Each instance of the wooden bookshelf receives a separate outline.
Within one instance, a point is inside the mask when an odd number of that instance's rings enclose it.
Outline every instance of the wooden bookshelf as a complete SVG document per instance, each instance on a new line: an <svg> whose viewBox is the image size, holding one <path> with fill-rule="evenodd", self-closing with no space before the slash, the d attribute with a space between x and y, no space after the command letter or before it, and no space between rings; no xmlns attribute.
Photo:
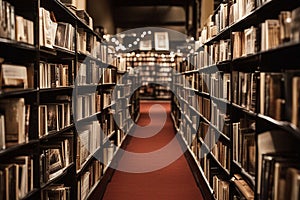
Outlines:
<svg viewBox="0 0 300 200"><path fill-rule="evenodd" d="M270 169L262 164L266 162L260 152L273 153L270 159L274 159L272 166L281 166L279 158L283 157L289 163L298 163L300 158L291 156L300 152L293 146L299 143L299 125L292 123L290 115L294 112L299 112L299 107L292 110L290 103L292 90L295 92L298 86L290 84L290 79L299 76L299 58L296 53L299 49L299 41L281 41L274 47L261 51L260 47L262 43L260 28L262 23L269 19L279 19L279 14L283 11L295 12L295 16L300 14L295 9L300 7L299 2L274 0L266 1L259 6L258 1L254 1L252 9L246 12L230 24L230 6L237 2L247 2L240 0L236 1L223 1L212 14L207 26L201 28L199 40L195 44L195 50L186 56L194 63L178 62L176 66L177 73L173 88L178 91L183 90L189 91L181 94L178 98L173 94L172 101L172 112L175 128L180 132L190 149L188 157L194 157L195 159L190 159L190 165L197 180L205 179L205 182L198 182L200 187L204 188L207 199L217 199L217 193L221 188L214 192L213 175L230 185L226 193L228 199L273 199L278 197L278 193L274 192L277 183L283 180L283 176L276 179ZM217 158L209 151L212 151L206 139L202 137L205 131L201 129L193 133L190 123L185 122L185 115L196 115L202 123L206 124L220 137L213 144L220 142L228 148L229 153L230 169L225 169ZM233 32L243 32L252 26L256 28L257 32L255 44L256 50L252 53L233 58L233 54L235 50ZM269 83L263 81L264 74L271 78L282 75L283 89L272 87L272 91L284 91L284 95L275 98L284 102L282 107L272 104L268 104L266 89L264 85ZM212 122L215 105L221 114L222 108L226 108L226 114L229 119L229 135L224 133ZM214 52L210 47L218 45L223 41L229 41L228 56L220 61L209 60L208 56L214 56L214 53L221 54L220 48ZM188 88L178 81L181 77L192 77L200 76L200 86ZM269 134L273 136L277 133L282 136L263 144L267 146L273 143L277 145L273 150L263 148L260 139ZM244 82L244 77L251 77L255 80L257 85L250 86ZM206 160L199 155L198 145L208 151ZM197 104L186 100L190 93L197 95ZM272 112L275 108L276 112L281 108L290 114L283 114L279 113L275 116ZM261 182L264 176L269 176L268 187ZM225 14L226 23L217 20L221 13ZM215 31L213 35L208 36L202 31L210 30ZM192 134L196 134L197 142L189 142ZM222 83L225 74L230 77L227 83ZM286 168L279 170L285 170L289 168L298 168L291 164L287 164ZM248 95L253 92L253 96L246 96L247 100L241 95ZM270 107L271 111L265 109L264 104ZM242 86L249 86L246 90L242 91ZM207 176L205 168L210 168ZM278 145L281 139L284 145ZM297 20L290 23L299 24ZM270 37L276 37L274 32ZM226 91L226 97L221 93ZM228 10L221 10L227 6ZM282 138L286 138L286 142L283 142ZM288 193L286 198L291 198ZM208 57L203 56L206 52ZM293 74L288 77L288 73ZM194 56L198 59L193 60ZM240 148L237 144L242 145Z"/></svg>
<svg viewBox="0 0 300 200"><path fill-rule="evenodd" d="M113 91L117 83L116 77L119 67L116 58L112 58L113 63L106 62L112 55L108 53L108 47L103 38L66 6L58 0L24 1L6 0L8 1L0 1L1 6L10 9L11 17L19 16L32 22L33 44L17 41L13 33L0 33L0 47L1 66L7 64L20 66L20 70L26 69L27 73L23 81L25 86L5 86L7 80L1 80L0 97L1 104L14 99L20 111L8 107L1 110L1 145L0 154L1 160L0 179L4 180L5 169L11 165L15 165L19 168L27 166L28 171L23 171L22 177L14 176L21 178L25 177L26 185L15 185L17 193L6 194L9 199L44 199L47 192L54 192L58 188L66 193L67 199L80 199L82 177L89 173L91 169L98 170L98 174L91 174L94 178L93 185L85 185L88 194L85 199L89 199L98 187L105 187L107 181L103 180L115 170L106 165L106 171L103 163L97 162L97 158L103 157L106 142L112 141L119 148L124 146L126 134L122 134L114 119L110 125L108 137L101 137L97 148L85 160L80 169L77 169L77 154L80 150L78 146L78 135L82 130L77 129L79 124L87 125L93 121L99 127L108 126L105 120L110 115L110 111L114 105L113 102L104 107L104 93L109 93ZM75 36L69 39L70 48L57 46L53 40L52 47L45 47L41 40L45 26L40 21L40 8L51 13L51 25L55 17L57 23L65 23L71 26ZM94 70L111 69L109 82L92 83L90 76L82 86L73 82L80 75L84 75L78 65L79 61L84 61L88 68L92 68L91 62L96 63ZM91 110L99 109L94 113L89 111L88 116L78 120L75 114L78 110L78 102L74 102L72 96L84 95L88 96L92 94L99 95L100 105L90 105ZM25 128L20 125L18 135L25 138L9 145L5 137L12 128L4 128L4 124L9 125L9 120L5 121L9 112L13 117L18 111L27 121L18 120L20 124L24 123ZM55 82L49 77L43 77L41 63L52 69L57 65L64 65L67 69L65 73L57 70L63 83ZM87 45L84 53L78 50L78 45L81 39L76 34L79 29L83 30L91 38L101 46L91 46L92 50L88 50ZM137 93L132 96L123 96L132 99L124 110L135 110L128 116L136 121L138 116L135 112L139 112L139 97ZM53 165L48 165L48 156L56 155L61 158L54 163L60 168L52 169ZM56 106L55 117L51 118L46 109L47 104ZM24 166L15 162L17 158L28 159L28 163ZM47 128L44 135L40 135L42 128ZM54 120L54 124L49 125L47 120ZM124 125L129 126L124 117ZM4 16L0 21L4 24ZM1 192L5 185L1 185ZM20 196L21 186L27 190L22 189ZM112 155L117 155L115 150ZM122 86L118 88L125 90ZM118 137L122 141L117 141ZM63 106L64 110L60 111ZM6 78L4 73L3 78Z"/></svg>

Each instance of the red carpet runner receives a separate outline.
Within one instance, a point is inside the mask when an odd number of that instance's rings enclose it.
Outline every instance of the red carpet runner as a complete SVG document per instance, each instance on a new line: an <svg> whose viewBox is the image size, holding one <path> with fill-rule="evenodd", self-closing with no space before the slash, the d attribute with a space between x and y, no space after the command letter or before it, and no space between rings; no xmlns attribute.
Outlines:
<svg viewBox="0 0 300 200"><path fill-rule="evenodd" d="M203 199L200 191L197 186L183 153L177 160L164 168L152 172L142 173L129 173L116 170L111 181L108 185L103 199L106 200L180 200L199 200ZM170 114L170 104L166 102L166 103L159 102L165 109L167 113L166 123L159 133L149 138L139 138L133 137L125 150L130 152L141 153L152 152L163 147L171 141L174 137L175 133L172 120ZM140 110L141 114L137 125L144 126L150 123L149 110L153 104L158 102L150 102L142 101ZM152 165L157 161L148 159L148 161L144 161L142 164L146 166ZM134 166L136 163L131 160L127 160L123 156L120 162L121 163L127 162ZM177 140L176 140L175 151L182 151ZM163 110L152 110L155 114L152 116L162 114ZM152 126L160 126L163 122L163 121L158 124L151 123Z"/></svg>

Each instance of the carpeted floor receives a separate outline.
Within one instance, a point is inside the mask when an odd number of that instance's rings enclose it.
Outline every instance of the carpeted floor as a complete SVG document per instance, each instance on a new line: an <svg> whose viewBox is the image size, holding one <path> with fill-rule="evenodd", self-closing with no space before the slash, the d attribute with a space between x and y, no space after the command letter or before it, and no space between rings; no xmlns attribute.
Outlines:
<svg viewBox="0 0 300 200"><path fill-rule="evenodd" d="M200 191L197 186L191 171L176 138L172 120L170 114L170 104L167 102L159 102L160 106L152 107L151 112L152 122L149 116L149 108L158 102L147 102L145 101L141 103L141 114L137 125L144 126L151 124L151 127L141 127L135 129L134 135L142 137L145 135L147 136L151 130L156 130L163 126L162 130L153 136L148 138L141 138L133 137L127 147L126 151L144 155L144 158L135 158L126 155L121 158L119 165L128 167L132 167L133 171L129 172L120 171L116 170L111 181L108 185L103 199L107 200L190 200L203 199ZM168 144L169 145L167 151L158 152ZM166 120L164 124L164 108L166 111ZM152 153L148 158L146 153ZM154 171L150 169L159 169ZM171 162L175 158L175 162Z"/></svg>

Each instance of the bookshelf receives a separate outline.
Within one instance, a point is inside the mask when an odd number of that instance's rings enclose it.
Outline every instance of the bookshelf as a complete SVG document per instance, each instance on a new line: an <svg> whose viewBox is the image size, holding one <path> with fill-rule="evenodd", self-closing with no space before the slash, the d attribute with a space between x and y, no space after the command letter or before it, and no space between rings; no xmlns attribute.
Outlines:
<svg viewBox="0 0 300 200"><path fill-rule="evenodd" d="M299 59L296 53L299 49L299 2L274 0L266 1L249 1L237 0L235 1L223 1L209 17L199 33L199 40L195 42L195 50L187 55L186 59L177 61L176 68L178 74L174 74L173 87L179 96L172 95L172 114L175 126L188 147L186 155L196 179L206 199L298 199L298 190L290 182L299 176L299 164L299 151L296 147L299 142L299 85L297 81L299 76ZM180 80L183 76L187 83ZM195 123L199 128L194 131ZM193 119L194 115L200 120ZM195 96L191 96L191 91Z"/></svg>
<svg viewBox="0 0 300 200"><path fill-rule="evenodd" d="M121 55L123 59L125 69L126 68L132 68L138 70L139 80L141 85L140 89L140 98L145 99L153 99L170 100L171 97L170 86L172 82L171 74L173 69L175 65L175 61L174 57L169 54L169 52L162 52L156 51L142 52L138 51L136 52L132 52L128 54Z"/></svg>
<svg viewBox="0 0 300 200"><path fill-rule="evenodd" d="M2 199L89 199L98 187L105 187L113 171L111 164L114 157L118 155L118 148L123 148L126 143L126 135L113 119L113 114L118 111L113 110L114 103L111 97L112 92L118 83L117 74L122 72L120 64L114 55L113 48L107 45L104 40L92 27L92 19L87 20L58 0L39 0L22 1L8 0L0 2L1 9L0 52L1 61L0 108L0 191ZM134 93L124 110L127 114L122 120L126 130L130 129L127 118L131 118L136 121L138 117L139 101L138 93ZM95 158L101 158L106 162L102 163ZM125 87L117 87L124 93ZM111 149L114 143L117 149ZM88 17L87 12L83 16Z"/></svg>

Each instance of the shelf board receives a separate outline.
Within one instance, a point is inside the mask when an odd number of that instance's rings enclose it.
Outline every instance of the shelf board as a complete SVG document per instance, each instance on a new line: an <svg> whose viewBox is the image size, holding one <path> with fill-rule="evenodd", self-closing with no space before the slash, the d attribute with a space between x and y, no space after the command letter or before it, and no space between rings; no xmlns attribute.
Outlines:
<svg viewBox="0 0 300 200"><path fill-rule="evenodd" d="M102 149L102 145L99 145L101 146L97 148L94 152L90 153L90 154L86 159L82 165L81 163L81 168L77 170L76 168L76 174L77 178L81 176L84 172L85 170L89 165L93 159L95 154L96 154Z"/></svg>
<svg viewBox="0 0 300 200"><path fill-rule="evenodd" d="M185 87L183 87L183 89L188 90L194 92L198 92L198 90L193 88Z"/></svg>
<svg viewBox="0 0 300 200"><path fill-rule="evenodd" d="M230 101L226 100L226 99L214 97L215 96L210 96L211 100L214 101L225 104L229 106L231 105Z"/></svg>
<svg viewBox="0 0 300 200"><path fill-rule="evenodd" d="M23 50L34 52L37 50L36 46L33 45L20 42L17 42L17 41L5 38L1 38L0 36L0 46L5 47L13 48Z"/></svg>
<svg viewBox="0 0 300 200"><path fill-rule="evenodd" d="M87 200L88 200L93 193L94 191L98 186L101 182L102 180L102 176L93 186L88 193L85 198Z"/></svg>
<svg viewBox="0 0 300 200"><path fill-rule="evenodd" d="M118 69L117 74L123 75L127 73L129 72L127 71L119 71Z"/></svg>
<svg viewBox="0 0 300 200"><path fill-rule="evenodd" d="M196 91L196 94L207 99L210 99L210 94L209 93L199 92L201 91Z"/></svg>
<svg viewBox="0 0 300 200"><path fill-rule="evenodd" d="M65 93L66 92L72 92L72 90L76 87L72 86L67 86L65 87L61 87L49 88L45 88L39 89L39 92L42 93L48 93L61 92Z"/></svg>
<svg viewBox="0 0 300 200"><path fill-rule="evenodd" d="M39 190L40 189L35 188L34 189L30 191L22 198L19 200L32 199L33 197L33 196L37 194Z"/></svg>
<svg viewBox="0 0 300 200"><path fill-rule="evenodd" d="M224 168L221 164L220 162L211 151L209 155L210 155L210 156L213 160L223 172L223 174L225 174L228 178L229 180L230 178L230 171L229 173L228 169Z"/></svg>
<svg viewBox="0 0 300 200"><path fill-rule="evenodd" d="M35 92L36 94L38 90L36 89L15 89L15 90L7 92L0 91L0 99L3 98L8 98L18 96L33 95Z"/></svg>
<svg viewBox="0 0 300 200"><path fill-rule="evenodd" d="M103 141L103 145L104 144L109 141L109 140L112 136L116 134L116 131L113 131L111 134L107 135Z"/></svg>
<svg viewBox="0 0 300 200"><path fill-rule="evenodd" d="M227 27L215 36L207 40L204 44L205 45L209 45L216 41L218 41L222 39L229 39L230 37L230 33L234 31L241 31L253 25L257 25L257 24L262 22L267 19L274 17L281 10L289 10L289 8L297 7L300 3L293 0L288 0L284 2L279 0L273 0L265 3L261 6L255 9L248 14L243 17L233 24ZM201 49L200 47L198 51Z"/></svg>
<svg viewBox="0 0 300 200"><path fill-rule="evenodd" d="M71 163L70 165L62 169L61 169L57 172L56 172L58 175L52 178L46 183L41 184L41 186L40 190L42 190L46 188L52 184L58 181L62 178L67 175L68 171L73 167L74 167L74 163Z"/></svg>
<svg viewBox="0 0 300 200"><path fill-rule="evenodd" d="M234 160L232 160L232 161L236 168L237 167L240 171L241 175L247 180L245 181L249 183L252 188L253 189L254 189L255 183L255 177L251 175L243 168L242 168L241 164Z"/></svg>
<svg viewBox="0 0 300 200"><path fill-rule="evenodd" d="M94 57L90 54L88 53L78 52L78 56L79 60L83 61L86 60L91 60L96 62L102 64L102 61L98 58Z"/></svg>
<svg viewBox="0 0 300 200"><path fill-rule="evenodd" d="M39 51L42 58L46 58L48 60L71 60L75 59L75 51L72 51L68 49L61 47L57 46L53 46L53 48L49 48L41 46Z"/></svg>
<svg viewBox="0 0 300 200"><path fill-rule="evenodd" d="M30 150L33 151L35 146L37 146L39 142L39 140L33 140L26 143L24 143L18 144L14 146L1 150L0 151L0 158L3 157L13 157L13 155L19 155L26 154L26 150Z"/></svg>
<svg viewBox="0 0 300 200"><path fill-rule="evenodd" d="M230 104L232 105L232 107L241 111L245 114L253 118L255 118L257 115L257 113L255 113L251 111L250 111L243 107L234 103Z"/></svg>
<svg viewBox="0 0 300 200"><path fill-rule="evenodd" d="M199 70L195 69L195 70L186 71L181 74L183 74L187 75L195 73L199 73Z"/></svg>
<svg viewBox="0 0 300 200"><path fill-rule="evenodd" d="M206 151L207 151L208 154L211 150L204 141L202 137L197 137L197 139L200 143L202 147L203 145Z"/></svg>
<svg viewBox="0 0 300 200"><path fill-rule="evenodd" d="M188 153L193 157L195 163L199 170L203 180L204 180L208 188L210 193L213 194L214 192L212 188L209 183L209 182L206 177L201 166L199 165L197 160L195 156L189 146L186 148L188 149ZM184 142L186 140L181 136L181 138Z"/></svg>
<svg viewBox="0 0 300 200"><path fill-rule="evenodd" d="M79 124L83 123L92 122L90 121L96 118L98 121L100 114L101 116L101 112L96 112L98 113L95 113L87 117L77 120L78 121L74 124Z"/></svg>
<svg viewBox="0 0 300 200"><path fill-rule="evenodd" d="M69 58L74 59L75 57L75 53L76 55L75 51L69 50L69 49L57 46L54 46L55 49L57 53L57 56L60 57L64 59Z"/></svg>
<svg viewBox="0 0 300 200"><path fill-rule="evenodd" d="M273 126L274 127L281 129L290 133L299 139L300 139L300 129L290 122L286 121L279 121L272 118L271 117L260 114L258 114L257 119L257 120L268 124Z"/></svg>
<svg viewBox="0 0 300 200"><path fill-rule="evenodd" d="M70 131L75 128L75 125L73 124L70 125L58 131L52 131L49 133L41 137L40 136L40 141L46 141L53 138L57 136L65 133L69 131Z"/></svg>

